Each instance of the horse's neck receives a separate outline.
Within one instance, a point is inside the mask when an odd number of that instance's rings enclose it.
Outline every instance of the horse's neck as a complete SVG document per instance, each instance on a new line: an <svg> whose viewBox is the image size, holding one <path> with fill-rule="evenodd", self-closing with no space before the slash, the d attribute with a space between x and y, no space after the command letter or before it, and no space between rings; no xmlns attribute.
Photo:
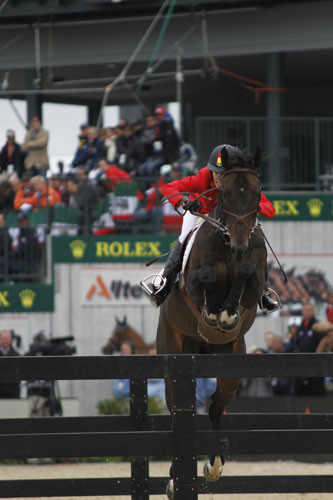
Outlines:
<svg viewBox="0 0 333 500"><path fill-rule="evenodd" d="M130 327L128 327L126 333L127 338L137 345L137 346L139 345L143 347L144 345L145 347L145 343L140 334Z"/></svg>

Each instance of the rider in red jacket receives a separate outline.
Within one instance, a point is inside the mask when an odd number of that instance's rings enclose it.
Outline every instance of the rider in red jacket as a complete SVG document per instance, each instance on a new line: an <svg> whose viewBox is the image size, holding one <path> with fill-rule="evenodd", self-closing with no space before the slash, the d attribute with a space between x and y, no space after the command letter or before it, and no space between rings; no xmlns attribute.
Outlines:
<svg viewBox="0 0 333 500"><path fill-rule="evenodd" d="M222 183L224 168L221 162L221 151L224 146L232 153L238 150L228 145L221 145L214 148L209 157L208 166L204 167L194 176L189 176L169 183L164 185L161 190L162 194L170 201L175 208L182 207L186 210L184 215L181 233L176 243L170 253L164 269L160 275L155 276L151 282L147 284L144 279L141 283L144 289L149 295L152 304L157 307L164 301L170 290L174 280L179 271L179 260L181 247L187 236L197 223L199 216L190 212L198 212L204 214L208 214L217 204L217 200L219 191L222 187ZM260 301L260 305L264 313L272 312L281 308L280 301L271 299L267 285ZM266 218L273 218L275 214L275 208L262 192L259 204L259 213ZM216 187L216 189L195 200L198 195L210 189ZM183 191L194 194L188 197L181 194Z"/></svg>

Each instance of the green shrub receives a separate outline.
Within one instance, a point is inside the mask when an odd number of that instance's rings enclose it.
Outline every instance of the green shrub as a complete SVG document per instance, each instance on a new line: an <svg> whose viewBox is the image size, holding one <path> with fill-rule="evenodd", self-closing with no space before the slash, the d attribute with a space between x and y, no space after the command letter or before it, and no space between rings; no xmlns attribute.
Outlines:
<svg viewBox="0 0 333 500"><path fill-rule="evenodd" d="M124 415L129 414L129 398L115 397L117 398L111 399L102 400L98 402L97 407L99 415ZM166 413L167 409L163 400L159 398L153 397L148 397L148 413L153 414L159 414Z"/></svg>

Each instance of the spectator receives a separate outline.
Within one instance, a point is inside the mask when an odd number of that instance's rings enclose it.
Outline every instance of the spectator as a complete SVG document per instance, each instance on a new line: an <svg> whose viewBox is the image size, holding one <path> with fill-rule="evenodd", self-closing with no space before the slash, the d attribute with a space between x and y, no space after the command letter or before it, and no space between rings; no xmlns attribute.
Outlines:
<svg viewBox="0 0 333 500"><path fill-rule="evenodd" d="M321 333L315 331L314 325L320 321L315 316L315 307L310 303L304 304L302 312L303 316L301 323L296 332L286 343L285 351L290 352L311 353L315 352L323 336ZM295 395L320 396L325 394L324 382L322 377L310 378L296 378L295 381L294 391Z"/></svg>
<svg viewBox="0 0 333 500"><path fill-rule="evenodd" d="M274 395L291 395L293 388L293 382L291 378L287 377L277 377L272 380L271 386L272 385ZM272 339L271 346L272 346L271 351L272 354L279 354L285 352L285 345L283 339L279 335L275 335Z"/></svg>
<svg viewBox="0 0 333 500"><path fill-rule="evenodd" d="M113 128L106 128L105 133L104 148L104 152L103 156L104 156L106 161L110 164L114 163L116 158L117 148L116 142L117 140L117 136Z"/></svg>
<svg viewBox="0 0 333 500"><path fill-rule="evenodd" d="M142 119L140 118L138 118L131 121L130 125L132 128L133 134L141 140L141 136L143 132L144 128L144 123Z"/></svg>
<svg viewBox="0 0 333 500"><path fill-rule="evenodd" d="M132 182L132 178L130 177L128 173L113 164L111 165L106 162L103 158L98 164L100 171L102 174L101 178L105 179L105 183L109 191L115 191L115 186L117 182Z"/></svg>
<svg viewBox="0 0 333 500"><path fill-rule="evenodd" d="M271 379L267 378L247 378L243 379L241 383L240 396L253 397L269 397L273 395L272 383ZM259 347L254 346L248 350L248 354L267 354L267 350Z"/></svg>
<svg viewBox="0 0 333 500"><path fill-rule="evenodd" d="M157 120L153 114L148 114L145 119L145 126L143 131L141 134L140 139L145 148L145 153L146 159L154 155L153 143L156 139L156 134Z"/></svg>
<svg viewBox="0 0 333 500"><path fill-rule="evenodd" d="M51 415L49 400L51 393L52 386L50 381L37 380L35 381L29 381L27 385L29 404L29 417L47 417ZM29 351L24 355L29 356L43 355L42 346L47 343L47 338L43 332L40 332L34 336L33 343L29 347Z"/></svg>
<svg viewBox="0 0 333 500"><path fill-rule="evenodd" d="M113 389L112 389L114 397L121 397L119 398L129 397L130 391L130 383L129 379L114 379L113 382ZM124 341L120 346L120 355L130 355L135 354L135 349L134 345L127 341Z"/></svg>
<svg viewBox="0 0 333 500"><path fill-rule="evenodd" d="M39 244L37 230L30 226L29 218L26 212L20 212L18 215L18 221L19 229L13 228L12 239L13 239L11 256L10 259L10 268L13 273L30 275L38 272L39 260Z"/></svg>
<svg viewBox="0 0 333 500"><path fill-rule="evenodd" d="M40 118L36 114L30 118L30 128L26 135L23 143L21 147L22 152L26 153L24 164L25 169L29 170L33 176L38 174L46 177L46 173L49 167L49 160L47 150L49 135L47 130L42 127Z"/></svg>
<svg viewBox="0 0 333 500"><path fill-rule="evenodd" d="M176 131L174 127L172 119L168 116L165 108L159 107L154 111L155 118L157 123L155 127L155 138L153 144L153 150L150 156L146 159L144 163L139 166L138 172L138 176L149 177L157 175L163 164L173 164L179 157L179 139Z"/></svg>
<svg viewBox="0 0 333 500"><path fill-rule="evenodd" d="M333 323L333 291L332 291L328 293L327 298L326 312L327 320L332 323Z"/></svg>
<svg viewBox="0 0 333 500"><path fill-rule="evenodd" d="M4 275L5 261L8 260L11 251L12 239L6 225L5 217L4 213L0 213L0 281L4 281Z"/></svg>
<svg viewBox="0 0 333 500"><path fill-rule="evenodd" d="M289 340L290 338L294 338L297 333L298 327L300 326L301 322L301 318L296 316L290 318L287 326L288 328L286 336L286 340Z"/></svg>
<svg viewBox="0 0 333 500"><path fill-rule="evenodd" d="M87 140L84 141L81 146L78 147L72 162L72 167L84 166L89 170L91 170L96 162L101 158L103 151L103 145L102 141L98 138L97 131L96 127L89 127L87 134Z"/></svg>
<svg viewBox="0 0 333 500"><path fill-rule="evenodd" d="M0 155L0 172L6 171L9 176L12 172L16 172L17 176L21 177L23 170L23 161L21 149L20 145L15 141L15 131L8 129L6 132L7 141L1 150Z"/></svg>
<svg viewBox="0 0 333 500"><path fill-rule="evenodd" d="M207 409L209 405L211 396L215 392L216 388L216 378L197 378L196 381L196 404L198 413L206 413Z"/></svg>
<svg viewBox="0 0 333 500"><path fill-rule="evenodd" d="M2 330L0 333L0 357L7 357L20 356L20 353L12 347L12 333L8 330ZM20 397L20 381L9 381L11 382L1 383L0 386L0 399L12 399Z"/></svg>
<svg viewBox="0 0 333 500"><path fill-rule="evenodd" d="M65 202L65 197L66 185L61 175L59 174L54 174L49 181L48 185L53 188L53 189L55 193L56 204Z"/></svg>
<svg viewBox="0 0 333 500"><path fill-rule="evenodd" d="M139 139L132 131L131 127L128 124L123 130L123 134L121 139L117 145L117 162L119 166L127 172L135 175L138 167L144 161L145 157L145 149L143 145Z"/></svg>
<svg viewBox="0 0 333 500"><path fill-rule="evenodd" d="M272 352L272 344L273 340L276 335L274 332L270 331L265 333L265 340L267 352Z"/></svg>
<svg viewBox="0 0 333 500"><path fill-rule="evenodd" d="M20 210L31 209L33 206L33 201L34 191L33 186L31 182L31 176L30 172L25 172L22 177L22 181L16 194L14 200L14 210Z"/></svg>
<svg viewBox="0 0 333 500"><path fill-rule="evenodd" d="M152 397L157 398L164 401L165 403L165 384L164 379L148 379L147 384L147 393L148 397ZM148 353L150 355L156 355L156 346L157 345L153 344L149 346Z"/></svg>
<svg viewBox="0 0 333 500"><path fill-rule="evenodd" d="M161 194L160 187L165 183L160 179L158 183L158 188L154 183L150 189L146 190L143 198L141 201L143 202L144 206L139 207L133 214L134 230L141 232L143 227L139 227L143 224L154 223L158 226L161 224L163 216L162 207L160 206Z"/></svg>
<svg viewBox="0 0 333 500"><path fill-rule="evenodd" d="M93 208L98 202L98 193L96 189L88 180L85 173L80 169L78 172L79 176L76 178L68 180L67 183L66 206L76 208L79 212L78 217L79 231L88 232L91 230L91 225L93 221Z"/></svg>
<svg viewBox="0 0 333 500"><path fill-rule="evenodd" d="M33 199L33 208L43 208L47 206L52 206L57 203L59 203L59 197L51 185L48 185L43 177L38 175L32 178L31 181L34 190Z"/></svg>
<svg viewBox="0 0 333 500"><path fill-rule="evenodd" d="M0 211L9 212L13 210L14 206L14 201L16 193L15 192L12 185L9 181L5 181L1 183L0 188Z"/></svg>

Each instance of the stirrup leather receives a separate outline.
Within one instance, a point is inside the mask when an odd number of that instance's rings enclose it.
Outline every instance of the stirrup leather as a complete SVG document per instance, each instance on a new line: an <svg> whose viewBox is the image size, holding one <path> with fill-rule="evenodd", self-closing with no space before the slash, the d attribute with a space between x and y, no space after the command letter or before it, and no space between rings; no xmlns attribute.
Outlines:
<svg viewBox="0 0 333 500"><path fill-rule="evenodd" d="M146 292L148 296L157 295L164 289L167 282L166 278L160 274L152 274L143 279L140 283L141 288Z"/></svg>
<svg viewBox="0 0 333 500"><path fill-rule="evenodd" d="M259 305L264 314L269 314L278 310L282 309L282 304L278 294L277 293L274 289L268 287L263 293L259 301ZM263 298L264 296L269 297L271 300L276 302L276 304L274 308L270 310L267 309L263 304Z"/></svg>

